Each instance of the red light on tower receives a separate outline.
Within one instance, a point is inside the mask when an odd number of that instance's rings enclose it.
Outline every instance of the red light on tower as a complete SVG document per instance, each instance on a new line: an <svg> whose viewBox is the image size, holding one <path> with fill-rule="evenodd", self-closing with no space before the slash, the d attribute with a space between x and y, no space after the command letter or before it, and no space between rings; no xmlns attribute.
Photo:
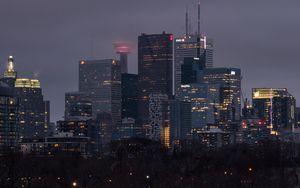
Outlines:
<svg viewBox="0 0 300 188"><path fill-rule="evenodd" d="M116 53L120 54L124 53L122 54L127 54L131 53L132 49L131 45L127 43L114 43L114 48L116 52Z"/></svg>
<svg viewBox="0 0 300 188"><path fill-rule="evenodd" d="M170 35L170 41L173 41L173 35Z"/></svg>
<svg viewBox="0 0 300 188"><path fill-rule="evenodd" d="M128 44L130 43L118 42L120 43L114 43L114 48L117 54L120 54L121 71L121 73L128 73L128 67L127 63L128 64L127 56L130 52L131 54L132 49L132 45Z"/></svg>

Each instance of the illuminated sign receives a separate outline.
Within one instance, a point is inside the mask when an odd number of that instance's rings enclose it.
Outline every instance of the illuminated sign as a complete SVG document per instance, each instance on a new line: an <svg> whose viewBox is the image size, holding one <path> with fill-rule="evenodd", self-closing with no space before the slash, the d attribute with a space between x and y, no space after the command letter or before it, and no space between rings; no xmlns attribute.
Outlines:
<svg viewBox="0 0 300 188"><path fill-rule="evenodd" d="M176 42L184 42L186 40L184 39L176 39Z"/></svg>

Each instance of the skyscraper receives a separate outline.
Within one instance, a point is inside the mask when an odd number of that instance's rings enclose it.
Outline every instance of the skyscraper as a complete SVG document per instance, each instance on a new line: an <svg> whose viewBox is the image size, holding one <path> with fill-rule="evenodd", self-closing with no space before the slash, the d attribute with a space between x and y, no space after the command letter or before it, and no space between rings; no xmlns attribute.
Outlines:
<svg viewBox="0 0 300 188"><path fill-rule="evenodd" d="M239 125L241 114L241 73L240 69L234 68L207 68L209 69L204 69L203 74L203 83L210 85L218 85L219 94L218 98L214 98L215 118L215 122L219 125L221 129L226 131L230 130L231 131L235 130ZM213 92L213 90L215 89L211 88Z"/></svg>
<svg viewBox="0 0 300 188"><path fill-rule="evenodd" d="M179 96L179 92L181 83L182 73L182 66L184 63L184 59L187 58L197 58L198 62L199 60L201 65L202 64L204 68L212 68L213 66L213 43L212 39L210 39L203 35L202 34L200 38L198 35L187 35L189 36L185 36L178 38L176 38L174 44L175 44L174 49L174 88L175 96Z"/></svg>
<svg viewBox="0 0 300 188"><path fill-rule="evenodd" d="M106 113L111 114L113 123L113 132L121 123L121 78L120 65L119 61L112 59L105 59L103 60L89 60L85 61L83 60L79 62L79 92L83 92L88 94L90 99L92 103L92 110L93 118L95 119L98 113Z"/></svg>
<svg viewBox="0 0 300 188"><path fill-rule="evenodd" d="M139 90L139 108L138 106L139 112L140 124L145 125L149 124L149 95L152 93L157 93L166 94L169 98L172 94L172 74L173 46L173 35L164 32L161 34L153 34L149 35L143 34L138 37L138 56Z"/></svg>
<svg viewBox="0 0 300 188"><path fill-rule="evenodd" d="M19 102L19 112L20 130L20 134L21 138L28 138L37 137L41 138L46 136L48 127L49 113L45 114L45 112L49 112L49 104L45 103L42 93L42 91L39 80L34 79L22 78L18 78L15 82L15 96ZM47 105L46 107L45 109L45 105Z"/></svg>
<svg viewBox="0 0 300 188"><path fill-rule="evenodd" d="M296 101L294 97L288 92L286 88L252 88L252 100L254 109L257 113L258 117L267 122L267 124L272 134L278 134L281 132L289 131L293 131L296 124L295 112L296 110Z"/></svg>
<svg viewBox="0 0 300 188"><path fill-rule="evenodd" d="M171 100L169 101L170 107L170 138L171 144L179 144L181 140L182 141L187 140L191 138L191 132L192 128L191 126L192 122L191 109L191 104L190 102L177 100L175 99L176 100Z"/></svg>
<svg viewBox="0 0 300 188"><path fill-rule="evenodd" d="M134 74L122 74L122 119L125 118L132 118L136 120L137 120L138 114L138 75Z"/></svg>
<svg viewBox="0 0 300 188"><path fill-rule="evenodd" d="M10 87L5 83L0 81L0 155L2 155L8 152L13 152L18 151L19 147L19 131L18 110L18 105L17 101L14 97L13 93L13 89Z"/></svg>
<svg viewBox="0 0 300 188"><path fill-rule="evenodd" d="M9 56L7 68L4 73L4 77L0 80L7 84L13 92L14 97L18 100L19 108L18 107L19 113L19 121L18 125L20 126L20 138L43 137L47 136L47 131L49 127L50 121L50 102L44 100L42 93L42 89L41 89L39 80L35 79L23 78L17 78L17 73L14 68L14 60L12 56Z"/></svg>

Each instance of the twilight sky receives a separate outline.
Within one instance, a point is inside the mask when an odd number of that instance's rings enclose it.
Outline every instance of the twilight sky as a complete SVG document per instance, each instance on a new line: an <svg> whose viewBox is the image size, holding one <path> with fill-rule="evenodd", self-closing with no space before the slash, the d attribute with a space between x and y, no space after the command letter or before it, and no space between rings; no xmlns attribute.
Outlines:
<svg viewBox="0 0 300 188"><path fill-rule="evenodd" d="M197 0L61 0L0 0L0 71L2 75L6 65L6 60L9 55L15 55L15 67L20 77L35 77L40 79L45 99L51 100L51 121L62 119L64 108L64 93L68 91L76 91L78 87L78 60L85 59L117 58L119 56L114 53L112 43L122 40L137 44L137 36L141 33L160 33L164 30L177 36L185 33L185 9L188 4L193 21L192 30L196 32L196 20ZM243 92L246 97L251 98L251 87L286 87L300 102L300 89L299 84L300 72L300 0L201 0L202 32L214 39L215 48L214 65L220 67L237 67L242 69L243 79ZM137 73L137 55L136 48L129 58L130 64L130 72Z"/></svg>

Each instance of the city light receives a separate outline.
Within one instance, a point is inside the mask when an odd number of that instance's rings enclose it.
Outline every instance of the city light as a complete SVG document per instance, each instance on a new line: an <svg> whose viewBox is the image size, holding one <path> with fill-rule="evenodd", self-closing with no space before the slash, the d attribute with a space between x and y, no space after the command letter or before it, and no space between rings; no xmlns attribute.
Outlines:
<svg viewBox="0 0 300 188"><path fill-rule="evenodd" d="M73 187L77 187L77 182L75 181L73 181L72 184Z"/></svg>

